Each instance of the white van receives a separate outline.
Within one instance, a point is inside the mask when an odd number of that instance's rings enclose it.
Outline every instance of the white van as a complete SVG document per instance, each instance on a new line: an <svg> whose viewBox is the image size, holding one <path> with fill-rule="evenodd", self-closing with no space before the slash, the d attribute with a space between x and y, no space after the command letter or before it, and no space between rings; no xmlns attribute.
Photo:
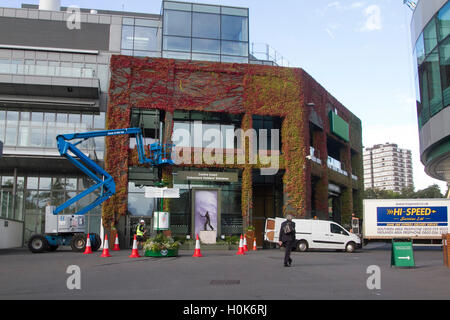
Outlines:
<svg viewBox="0 0 450 320"><path fill-rule="evenodd" d="M332 221L317 220L297 219L292 219L296 226L296 247L297 251L304 252L310 249L329 249L344 250L347 252L352 253L357 247L361 246L361 239L356 235L347 231L340 225ZM265 233L264 240L273 243L278 243L280 227L285 218L267 218L265 226Z"/></svg>

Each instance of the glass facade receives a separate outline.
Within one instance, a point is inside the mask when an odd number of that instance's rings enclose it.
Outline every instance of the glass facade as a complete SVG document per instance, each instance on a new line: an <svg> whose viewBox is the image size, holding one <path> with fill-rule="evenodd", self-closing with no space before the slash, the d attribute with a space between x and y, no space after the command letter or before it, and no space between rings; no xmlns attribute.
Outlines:
<svg viewBox="0 0 450 320"><path fill-rule="evenodd" d="M163 38L162 43L163 57L168 58L192 60L202 60L222 62L227 62L248 63L249 48L248 9L195 4L163 1Z"/></svg>
<svg viewBox="0 0 450 320"><path fill-rule="evenodd" d="M17 177L11 176L1 176L0 197L0 218L4 218L19 221L24 221L25 225L24 234L25 243L33 234L44 233L45 221L45 207L49 204L57 206L85 190L93 185L90 179L84 177L70 176L32 175L18 175ZM101 216L101 208L97 207L92 210L86 215L87 219L87 228L86 232L99 233ZM62 214L73 214L78 210L78 206L84 206L93 201L98 197L98 190L96 194L92 194L88 196L81 201L64 210ZM17 191L13 195L13 190Z"/></svg>
<svg viewBox="0 0 450 320"><path fill-rule="evenodd" d="M45 111L41 112L37 111L24 110L18 111L0 108L0 140L4 142L4 148L13 147L21 147L33 150L29 148L49 148L56 151L56 135L78 132L83 132L95 130L103 130L105 127L105 113L96 114L92 113L77 113L53 112ZM80 144L80 149L84 151L95 151L98 159L103 159L105 147L103 136L87 140Z"/></svg>
<svg viewBox="0 0 450 320"><path fill-rule="evenodd" d="M154 20L135 18L129 18L123 18L122 25L122 31L121 50L122 54L133 56L140 56L159 57L161 56L160 43L160 30Z"/></svg>
<svg viewBox="0 0 450 320"><path fill-rule="evenodd" d="M447 2L431 20L426 26L416 42L414 50L414 58L416 66L417 108L420 129L431 118L442 110L450 105L450 6L450 2Z"/></svg>

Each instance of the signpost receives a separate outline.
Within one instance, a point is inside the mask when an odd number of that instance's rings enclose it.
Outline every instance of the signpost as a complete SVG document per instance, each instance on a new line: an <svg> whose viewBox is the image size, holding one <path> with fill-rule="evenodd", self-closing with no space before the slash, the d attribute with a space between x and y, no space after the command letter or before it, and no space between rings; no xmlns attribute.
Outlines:
<svg viewBox="0 0 450 320"><path fill-rule="evenodd" d="M160 211L154 211L153 222L154 220L153 226L154 230L158 231L169 230L170 226L169 221L170 216L168 212L163 212L163 198L180 198L180 193L178 188L156 187L145 187L145 198L161 198Z"/></svg>
<svg viewBox="0 0 450 320"><path fill-rule="evenodd" d="M391 260L391 266L402 267L415 267L415 264L413 250L412 241L403 239L398 239L400 240L392 239Z"/></svg>

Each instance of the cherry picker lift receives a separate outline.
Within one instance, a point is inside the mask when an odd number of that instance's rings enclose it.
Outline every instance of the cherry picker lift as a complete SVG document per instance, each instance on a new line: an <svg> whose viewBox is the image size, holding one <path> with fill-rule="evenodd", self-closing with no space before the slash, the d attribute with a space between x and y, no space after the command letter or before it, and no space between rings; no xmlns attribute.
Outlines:
<svg viewBox="0 0 450 320"><path fill-rule="evenodd" d="M141 128L127 128L125 129L119 129L67 134L57 136L57 145L60 155L66 158L74 165L87 175L94 180L94 185L60 205L56 207L48 206L46 210L45 233L33 235L28 242L28 246L31 252L36 253L56 250L59 245L70 245L73 251L82 252L85 248L86 242L84 214L101 204L115 194L115 183L113 177L101 167L82 152L76 146L88 139L98 137L104 137L120 135L135 135L137 148L140 163L155 166L173 165L171 158L172 145L168 144L154 143L149 146L145 146ZM92 202L84 207L80 207L76 213L69 215L64 215L60 214L64 210L82 199L96 191L100 190L98 197ZM95 233L90 235L92 250L94 251L98 250L101 244L100 237ZM146 157L145 147L149 150L150 158Z"/></svg>

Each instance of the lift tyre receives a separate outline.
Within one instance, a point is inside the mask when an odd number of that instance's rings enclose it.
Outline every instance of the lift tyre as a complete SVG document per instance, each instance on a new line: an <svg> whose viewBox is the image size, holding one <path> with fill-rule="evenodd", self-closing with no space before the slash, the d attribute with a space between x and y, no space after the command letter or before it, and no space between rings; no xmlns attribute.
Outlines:
<svg viewBox="0 0 450 320"><path fill-rule="evenodd" d="M71 245L72 251L77 252L82 252L85 250L86 244L86 236L83 234L75 234L72 238L70 245Z"/></svg>
<svg viewBox="0 0 450 320"><path fill-rule="evenodd" d="M49 246L47 239L44 236L40 235L34 235L29 239L28 244L28 246L29 250L33 253L42 253L48 250Z"/></svg>
<svg viewBox="0 0 450 320"><path fill-rule="evenodd" d="M94 241L91 245L92 251L94 251L94 252L98 250L101 246L101 239L99 235L95 233L93 235L95 240Z"/></svg>

